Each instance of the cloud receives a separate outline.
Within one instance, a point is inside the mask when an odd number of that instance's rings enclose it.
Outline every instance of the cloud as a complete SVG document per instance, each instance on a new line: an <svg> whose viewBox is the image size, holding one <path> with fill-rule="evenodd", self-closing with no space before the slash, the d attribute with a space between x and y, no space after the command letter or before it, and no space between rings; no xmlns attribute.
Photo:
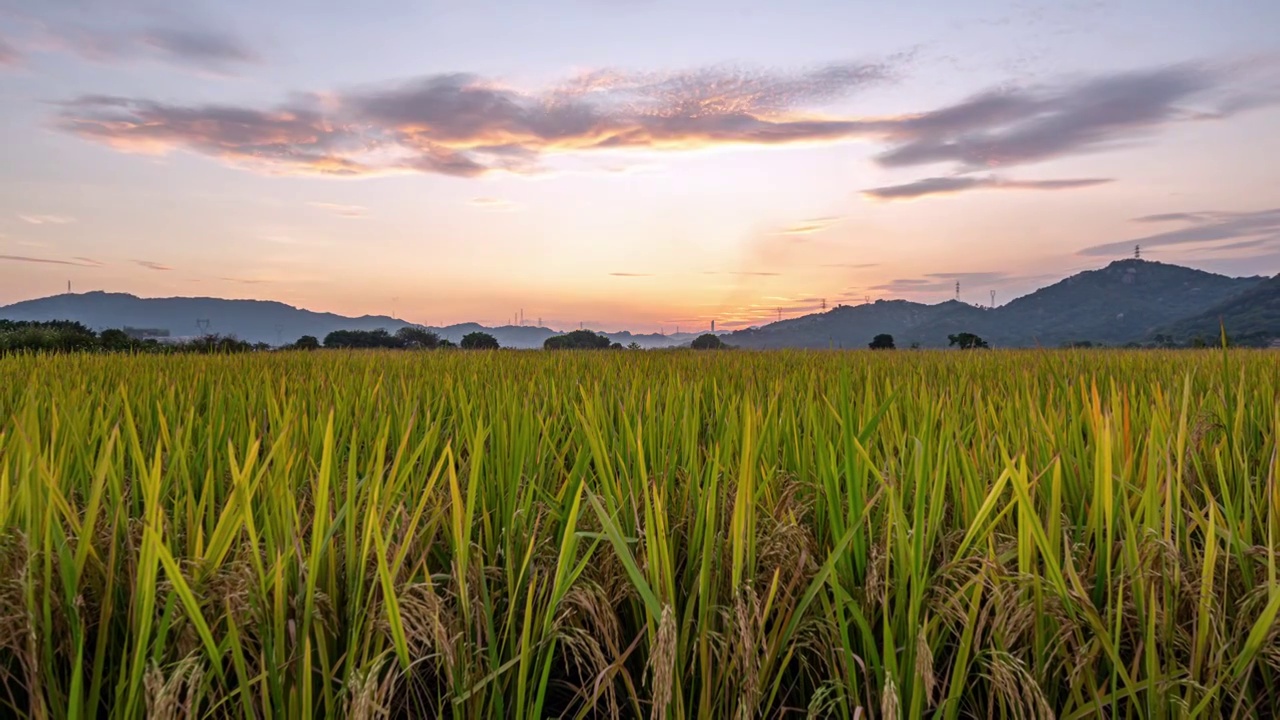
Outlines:
<svg viewBox="0 0 1280 720"><path fill-rule="evenodd" d="M641 273L619 272L612 272L608 275L615 277L625 277L629 278L644 277L651 277L652 273Z"/></svg>
<svg viewBox="0 0 1280 720"><path fill-rule="evenodd" d="M67 216L51 215L18 215L19 219L30 224L36 225L57 224L55 225L75 223L75 218Z"/></svg>
<svg viewBox="0 0 1280 720"><path fill-rule="evenodd" d="M251 285L269 283L269 280L248 278L226 277L219 277L218 279L225 281Z"/></svg>
<svg viewBox="0 0 1280 720"><path fill-rule="evenodd" d="M954 292L956 283L959 282L963 288L968 285L975 284L984 286L997 285L1016 279L1003 272L986 271L982 272L956 272L928 273L920 278L899 278L882 284L871 286L869 290L893 293L937 292L941 291Z"/></svg>
<svg viewBox="0 0 1280 720"><path fill-rule="evenodd" d="M879 263L826 263L820 265L820 267L829 268L863 269L875 267L879 266Z"/></svg>
<svg viewBox="0 0 1280 720"><path fill-rule="evenodd" d="M259 55L248 47L242 40L230 34L203 29L166 27L149 29L139 35L138 40L165 58L178 62L209 68L219 68L240 63L256 63L260 61Z"/></svg>
<svg viewBox="0 0 1280 720"><path fill-rule="evenodd" d="M103 263L87 258L75 258L72 260L63 260L44 258L26 256L0 255L0 260L4 261L60 265L82 267L101 267Z"/></svg>
<svg viewBox="0 0 1280 720"><path fill-rule="evenodd" d="M718 68L671 74L591 73L538 92L519 91L467 73L435 75L404 84L300 100L269 109L217 105L183 106L136 98L89 95L63 103L54 124L60 129L123 151L153 153L186 150L276 173L355 175L418 172L472 177L496 171L532 172L547 154L627 149L676 150L727 144L769 145L845 139L870 131L866 122L852 119L831 119L803 109L887 80L893 75L889 65L846 63L795 73L752 71Z"/></svg>
<svg viewBox="0 0 1280 720"><path fill-rule="evenodd" d="M1067 179L1031 181L1008 180L995 176L952 176L927 178L905 184L875 188L862 191L862 195L879 200L890 200L913 199L933 195L953 194L978 189L1053 190L1075 189L1094 186L1111 182L1111 179L1099 178Z"/></svg>
<svg viewBox="0 0 1280 720"><path fill-rule="evenodd" d="M1162 217L1184 223L1184 227L1159 233L1084 248L1077 253L1086 256L1107 256L1130 252L1136 244L1145 248L1194 244L1235 244L1257 239L1268 239L1280 237L1280 207L1252 212L1218 212L1172 213Z"/></svg>
<svg viewBox="0 0 1280 720"><path fill-rule="evenodd" d="M93 12L59 13L54 2L33 9L34 14L20 12L12 15L29 26L41 49L72 53L86 60L102 63L142 60L153 60L225 74L238 66L260 63L262 58L245 40L234 33L210 25L206 18L191 17L179 4L165 14L169 19L165 25L148 24L148 13L116 4L109 9L110 15L95 18Z"/></svg>
<svg viewBox="0 0 1280 720"><path fill-rule="evenodd" d="M353 219L367 216L369 210L362 206L323 202L312 202L308 203L313 207L326 210L340 217Z"/></svg>
<svg viewBox="0 0 1280 720"><path fill-rule="evenodd" d="M22 54L2 37L0 37L0 67L10 67L20 65L23 59Z"/></svg>
<svg viewBox="0 0 1280 720"><path fill-rule="evenodd" d="M134 260L135 263L140 266L151 270L160 271L169 271L173 269L172 267L156 262L144 260Z"/></svg>
<svg viewBox="0 0 1280 720"><path fill-rule="evenodd" d="M842 218L834 216L805 220L795 225L785 228L780 232L784 235L805 235L821 231L839 222Z"/></svg>
<svg viewBox="0 0 1280 720"><path fill-rule="evenodd" d="M304 95L272 108L225 105L177 105L141 98L86 96L62 103L54 124L60 129L126 152L195 152L270 173L357 176L419 172L470 178L494 172L537 173L548 155L626 150L681 151L712 147L867 141L887 146L876 158L885 168L954 163L960 172L1021 164L1123 146L1149 137L1169 124L1226 117L1277 100L1253 89L1255 69L1193 64L1105 75L1061 85L1016 86L989 91L944 108L906 115L871 117L823 112L817 108L868 87L894 81L905 61L898 57L882 63L840 63L798 72L717 67L674 73L591 72L537 91L516 89L470 73L436 74L400 84L341 92Z"/></svg>
<svg viewBox="0 0 1280 720"><path fill-rule="evenodd" d="M878 163L889 168L952 162L969 169L1017 165L1117 147L1141 139L1170 123L1199 119L1200 115L1184 107L1187 102L1210 102L1225 117L1245 96L1228 88L1231 78L1227 71L1201 64L1184 64L1159 69L1119 73L1058 86L1023 87L985 92L955 105L924 113L897 123L886 132L893 147L877 156Z"/></svg>
<svg viewBox="0 0 1280 720"><path fill-rule="evenodd" d="M1205 218L1210 215L1209 213L1191 212L1176 212L1174 213L1169 213L1149 215L1131 219L1132 222L1145 223L1159 223L1185 221L1198 221Z"/></svg>

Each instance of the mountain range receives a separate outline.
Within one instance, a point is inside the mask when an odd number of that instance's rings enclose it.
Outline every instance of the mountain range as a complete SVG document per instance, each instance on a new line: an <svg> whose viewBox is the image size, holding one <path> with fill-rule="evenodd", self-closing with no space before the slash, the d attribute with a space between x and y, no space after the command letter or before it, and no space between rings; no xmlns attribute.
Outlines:
<svg viewBox="0 0 1280 720"><path fill-rule="evenodd" d="M210 333L234 336L242 340L279 345L291 343L301 336L308 335L321 339L334 330L372 330L381 328L393 332L412 323L392 317L371 315L351 317L302 309L275 301L239 300L199 297L144 298L122 293L88 292L63 294L20 302L0 308L0 319L19 321L72 320L97 330L112 328L138 328L167 331L171 336L182 337ZM561 333L550 328L522 325L486 327L476 323L464 323L442 327L428 327L442 337L457 343L469 332L482 331L492 334L504 348L541 348L547 338ZM646 348L670 347L689 343L697 334L635 334L624 331L606 334L612 341L627 345L634 342Z"/></svg>
<svg viewBox="0 0 1280 720"><path fill-rule="evenodd" d="M838 307L829 311L735 332L725 339L729 344L751 348L804 347L863 347L879 332L893 335L897 346L946 347L950 333L974 332L994 346L1014 347L1053 346L1084 341L1112 346L1147 341L1164 332L1183 342L1198 334L1213 340L1219 335L1218 317L1222 318L1231 336L1248 335L1258 340L1280 337L1280 318L1254 311L1268 296L1266 288L1280 285L1280 280L1260 276L1235 278L1165 263L1132 259L1117 261L1101 269L1082 272L992 309L952 301L931 305L900 300L882 300L863 305Z"/></svg>
<svg viewBox="0 0 1280 720"><path fill-rule="evenodd" d="M1231 337L1262 345L1280 337L1280 277L1230 277L1165 263L1134 259L1117 261L1101 269L1082 272L991 309L954 301L928 304L899 300L882 300L855 306L845 306L721 335L731 345L747 348L864 348L876 334L892 334L898 346L945 347L951 334L966 332L977 334L994 346L1011 347L1055 346L1082 341L1108 345L1149 342L1159 334L1183 343L1198 335L1216 343L1221 322ZM411 323L387 316L350 317L310 311L271 301L206 298L140 298L129 294L91 292L52 296L0 307L0 318L14 320L74 320L96 329L123 327L163 329L175 336L193 336L203 331L236 336L244 340L280 345L309 334L322 340L330 331L386 329L392 332ZM466 323L430 329L455 342L471 331L492 333L503 347L536 348L558 331L543 327L515 325L492 327ZM603 333L624 346L633 342L647 348L687 345L696 334L662 334Z"/></svg>

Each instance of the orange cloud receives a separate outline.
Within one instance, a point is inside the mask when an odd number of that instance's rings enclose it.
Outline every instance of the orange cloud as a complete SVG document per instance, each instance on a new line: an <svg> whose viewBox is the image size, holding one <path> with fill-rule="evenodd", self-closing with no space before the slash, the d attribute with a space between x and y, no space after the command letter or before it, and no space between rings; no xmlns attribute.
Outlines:
<svg viewBox="0 0 1280 720"><path fill-rule="evenodd" d="M1236 78L1226 69L1191 64L1140 72L1114 74L1055 86L1001 88L940 109L903 116L867 117L822 113L818 106L868 86L893 80L897 67L892 63L840 63L796 73L714 68L667 74L606 71L583 74L543 91L527 92L469 74L444 74L370 91L310 95L283 106L265 110L224 105L175 105L135 98L88 96L62 103L57 128L128 152L192 151L265 172L351 177L414 172L474 177L494 172L536 173L545 155L627 149L678 151L730 146L760 147L867 140L887 146L876 161L889 168L953 162L964 172L996 165L1017 165L1106 148L1151 134L1169 124L1193 119L1179 109L1187 101L1205 101L1219 109L1210 116L1221 117L1265 104L1266 100L1230 86ZM874 197L955 191L956 179L932 178L908 185L867 191ZM1050 187L1055 181L1024 183L988 180L969 187ZM203 50L220 53L230 49L212 41ZM937 189L939 180L949 180L952 187Z"/></svg>
<svg viewBox="0 0 1280 720"><path fill-rule="evenodd" d="M807 220L795 225L790 226L782 230L780 234L787 235L806 235L818 232L834 225L839 222L841 217L824 217Z"/></svg>

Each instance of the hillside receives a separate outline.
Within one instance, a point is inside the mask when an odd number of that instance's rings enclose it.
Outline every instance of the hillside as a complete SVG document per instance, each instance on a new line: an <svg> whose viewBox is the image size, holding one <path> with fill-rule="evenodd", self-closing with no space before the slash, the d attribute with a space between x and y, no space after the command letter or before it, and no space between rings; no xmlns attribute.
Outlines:
<svg viewBox="0 0 1280 720"><path fill-rule="evenodd" d="M1102 269L1079 273L992 310L953 301L932 305L902 301L878 301L868 305L849 306L733 333L726 341L748 348L799 347L863 347L879 332L893 335L899 348L918 342L922 347L946 347L948 335L960 332L974 332L997 346L1054 346L1081 339L1111 345L1143 340L1157 328L1203 313L1264 282L1261 277L1233 278L1179 266L1135 259L1114 262Z"/></svg>
<svg viewBox="0 0 1280 720"><path fill-rule="evenodd" d="M893 335L899 347L906 347L918 342L924 347L946 345L948 333L967 331L980 333L985 328L989 311L955 301L932 305L899 300L879 300L871 304L838 307L824 313L808 315L730 334L725 342L747 348L864 348L877 333L887 332Z"/></svg>
<svg viewBox="0 0 1280 720"><path fill-rule="evenodd" d="M1199 336L1214 344L1218 339L1222 327L1234 343L1246 345L1265 345L1280 337L1280 274L1279 274L1199 314L1160 328L1157 332L1172 336L1177 343Z"/></svg>
<svg viewBox="0 0 1280 720"><path fill-rule="evenodd" d="M1083 272L1010 302L994 311L999 321L991 330L991 340L1003 345L1033 345L1056 346L1064 342L1087 340L1112 345L1141 340L1156 328L1205 311L1262 282L1260 277L1234 278L1164 263L1131 259L1114 262L1099 270Z"/></svg>
<svg viewBox="0 0 1280 720"><path fill-rule="evenodd" d="M410 324L403 320L382 316L350 317L301 309L276 301L236 300L201 297L143 298L121 293L90 292L78 294L64 294L21 302L0 308L0 319L37 321L66 320L78 321L94 329L129 327L163 329L176 337L196 335L203 331L197 320L208 320L206 332L230 335L251 342L263 342L274 345L291 342L306 334L322 339L334 330L371 330L382 328L392 332ZM545 327L521 326L486 327L475 323L466 323L431 329L456 343L469 332L483 331L494 335L503 347L540 348L547 338L561 333ZM665 336L658 334L635 334L624 332L606 334L614 341L625 345L635 341L645 347L665 347L687 343L696 335L687 333Z"/></svg>

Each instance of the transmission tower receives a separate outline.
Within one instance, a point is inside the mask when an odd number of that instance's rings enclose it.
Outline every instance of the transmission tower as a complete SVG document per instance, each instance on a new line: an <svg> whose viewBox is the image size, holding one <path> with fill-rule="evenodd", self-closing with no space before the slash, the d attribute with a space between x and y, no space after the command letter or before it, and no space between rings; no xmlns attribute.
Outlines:
<svg viewBox="0 0 1280 720"><path fill-rule="evenodd" d="M864 304L870 304L871 300L870 296L868 294L864 299Z"/></svg>
<svg viewBox="0 0 1280 720"><path fill-rule="evenodd" d="M207 334L209 328L211 323L209 319L197 319L196 322L197 327L202 335Z"/></svg>
<svg viewBox="0 0 1280 720"><path fill-rule="evenodd" d="M277 336L277 345L282 347L283 343L283 336L284 326L281 324L276 324L275 329Z"/></svg>

